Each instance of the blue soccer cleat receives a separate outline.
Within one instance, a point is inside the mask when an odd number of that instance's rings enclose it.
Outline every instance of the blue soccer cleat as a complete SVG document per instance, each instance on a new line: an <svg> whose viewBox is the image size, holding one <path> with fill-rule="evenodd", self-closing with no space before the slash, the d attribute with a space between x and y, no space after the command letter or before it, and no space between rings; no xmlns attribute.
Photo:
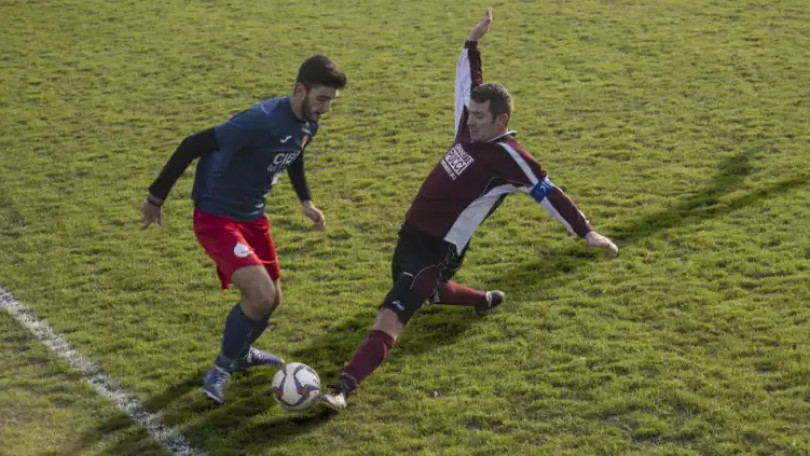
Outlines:
<svg viewBox="0 0 810 456"><path fill-rule="evenodd" d="M214 365L206 375L203 381L202 392L209 398L217 404L222 404L224 400L224 394L231 374L219 366Z"/></svg>
<svg viewBox="0 0 810 456"><path fill-rule="evenodd" d="M243 370L253 367L260 366L279 366L284 364L284 359L270 353L259 350L251 346L245 356L233 362L232 371Z"/></svg>

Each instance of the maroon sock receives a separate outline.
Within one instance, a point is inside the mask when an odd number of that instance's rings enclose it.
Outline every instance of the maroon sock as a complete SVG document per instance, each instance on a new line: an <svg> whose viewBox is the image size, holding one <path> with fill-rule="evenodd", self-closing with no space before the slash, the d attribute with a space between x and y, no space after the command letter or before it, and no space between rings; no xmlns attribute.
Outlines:
<svg viewBox="0 0 810 456"><path fill-rule="evenodd" d="M343 371L341 377L348 375L354 384L350 385L352 390L355 387L375 370L385 359L394 343L394 339L390 335L383 331L377 330L372 330L363 341L350 361Z"/></svg>
<svg viewBox="0 0 810 456"><path fill-rule="evenodd" d="M487 304L486 291L476 290L462 285L452 281L448 281L447 283L440 285L438 291L439 303L447 305L478 306Z"/></svg>

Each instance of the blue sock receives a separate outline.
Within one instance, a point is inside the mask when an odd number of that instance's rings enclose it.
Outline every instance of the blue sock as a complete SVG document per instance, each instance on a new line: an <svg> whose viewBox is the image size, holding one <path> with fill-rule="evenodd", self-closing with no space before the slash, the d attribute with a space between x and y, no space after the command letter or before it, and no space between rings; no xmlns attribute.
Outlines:
<svg viewBox="0 0 810 456"><path fill-rule="evenodd" d="M248 343L244 350L240 353L240 357L246 356L249 349L253 344L262 334L266 329L269 323L269 317L260 321L254 321L253 331L248 339Z"/></svg>
<svg viewBox="0 0 810 456"><path fill-rule="evenodd" d="M222 343L221 351L215 362L218 367L230 372L233 361L247 351L253 341L259 335L254 336L255 333L260 333L266 328L267 322L254 320L245 315L241 308L241 304L237 303L231 310L226 319Z"/></svg>

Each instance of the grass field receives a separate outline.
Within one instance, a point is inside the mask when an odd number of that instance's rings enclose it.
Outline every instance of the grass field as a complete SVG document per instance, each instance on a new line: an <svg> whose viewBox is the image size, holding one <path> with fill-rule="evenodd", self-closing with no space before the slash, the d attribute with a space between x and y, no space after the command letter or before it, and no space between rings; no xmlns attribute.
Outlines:
<svg viewBox="0 0 810 456"><path fill-rule="evenodd" d="M810 133L810 5L804 0L513 1L500 3L433 1L194 1L2 0L0 9L0 284L184 435L208 455L810 455L810 205L807 161ZM269 196L268 208L284 272L285 301L258 345L312 366L330 383L366 332L389 284L389 264L398 226L421 181L452 141L452 89L455 59L466 34L486 6L494 6L495 24L482 45L485 80L503 82L517 99L511 127L602 233L618 241L622 256L610 262L575 240L529 198L513 197L476 234L460 280L468 285L506 290L509 303L485 319L467 309L429 307L414 318L383 367L367 380L347 411L335 418L319 409L295 416L278 408L268 392L272 369L235 376L225 406L212 408L198 391L201 378L218 350L224 316L239 296L219 290L213 267L192 236L190 192L193 168L178 182L167 204L166 228L136 232L140 200L170 154L184 136L216 124L260 99L289 93L299 61L314 53L329 53L348 74L350 83L307 152L307 169L316 204L326 213L328 231L311 232L286 179ZM0 455L163 455L161 447L72 373L5 313L0 314Z"/></svg>

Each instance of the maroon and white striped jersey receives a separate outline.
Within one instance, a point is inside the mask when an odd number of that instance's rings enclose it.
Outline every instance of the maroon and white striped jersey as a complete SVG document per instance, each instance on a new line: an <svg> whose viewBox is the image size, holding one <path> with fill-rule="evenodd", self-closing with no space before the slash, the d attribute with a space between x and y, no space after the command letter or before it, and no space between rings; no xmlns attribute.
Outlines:
<svg viewBox="0 0 810 456"><path fill-rule="evenodd" d="M505 135L488 142L471 142L467 125L467 108L471 90L482 83L481 57L476 42L468 41L457 62L455 96L455 143L444 155L425 180L406 215L406 225L423 233L441 238L454 245L459 253L464 250L478 226L493 212L508 194L520 192L530 194L556 219L572 233L583 237L592 229L585 217L563 191L553 185L538 163L514 138L515 132L511 131Z"/></svg>

